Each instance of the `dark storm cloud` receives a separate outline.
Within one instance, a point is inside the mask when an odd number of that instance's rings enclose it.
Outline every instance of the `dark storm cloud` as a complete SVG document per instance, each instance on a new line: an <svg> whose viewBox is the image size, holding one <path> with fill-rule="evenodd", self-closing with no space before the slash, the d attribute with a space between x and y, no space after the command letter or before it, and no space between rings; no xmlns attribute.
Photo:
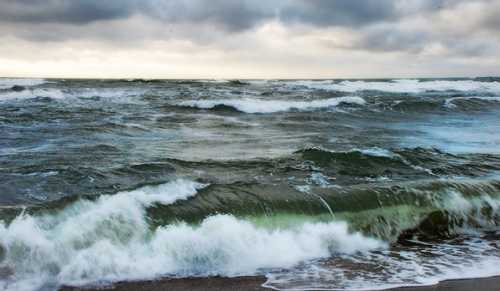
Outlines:
<svg viewBox="0 0 500 291"><path fill-rule="evenodd" d="M226 33L236 33L250 30L264 23L276 20L287 26L299 24L309 25L313 27L352 26L359 28L369 24L396 19L397 15L394 1L382 0L351 1L347 0L276 0L267 2L247 0L0 0L0 36L6 35L37 42L54 42L72 39L95 39L111 42L126 42L130 40L137 42L149 39L159 40L173 38L182 38L201 43L205 43L215 40ZM143 24L122 28L110 25L109 21L126 21L136 15L141 16L150 21L149 25ZM210 28L215 31L210 34Z"/></svg>
<svg viewBox="0 0 500 291"><path fill-rule="evenodd" d="M27 22L33 23L44 22L75 24L87 23L100 20L110 20L128 17L133 14L143 14L158 18L168 23L207 22L212 22L232 31L248 29L264 21L279 17L280 21L287 23L301 23L319 26L361 26L377 22L394 20L406 14L398 8L407 2L421 10L427 11L441 7L447 3L455 3L459 1L433 0L409 0L405 1L383 0L366 0L362 1L342 0L276 0L267 2L261 1L237 0L109 0L0 0L0 21Z"/></svg>
<svg viewBox="0 0 500 291"><path fill-rule="evenodd" d="M0 0L0 21L19 23L58 23L62 25L67 24L82 24L94 22L126 18L136 14L141 14L158 19L166 23L212 23L230 31L238 31L251 28L263 20L273 17L273 12L265 5L259 5L252 1L214 0L209 1L199 0L174 0L170 1L156 0L25 0Z"/></svg>
<svg viewBox="0 0 500 291"><path fill-rule="evenodd" d="M276 0L269 3L244 0L173 0L169 1L155 0L22 0L1 0L0 5L0 17L2 21L35 23L44 22L75 24L87 23L100 20L110 20L128 17L133 14L139 13L155 17L169 23L214 23L230 31L237 31L251 28L265 20L270 20L278 16L282 22L304 23L321 26L350 25L361 25L397 17L394 1L386 0L371 0L361 1L339 0Z"/></svg>

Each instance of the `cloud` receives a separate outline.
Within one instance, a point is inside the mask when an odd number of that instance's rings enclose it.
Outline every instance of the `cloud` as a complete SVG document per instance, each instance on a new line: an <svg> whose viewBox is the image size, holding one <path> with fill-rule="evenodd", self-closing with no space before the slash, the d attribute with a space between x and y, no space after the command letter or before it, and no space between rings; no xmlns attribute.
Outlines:
<svg viewBox="0 0 500 291"><path fill-rule="evenodd" d="M98 21L108 21L125 18L140 14L160 20L165 24L186 23L196 23L201 24L212 23L230 31L237 31L251 28L263 20L271 18L275 15L273 11L280 2L279 0L272 5L260 4L253 1L239 0L213 0L209 1L199 0L175 0L169 1L155 0L23 0L2 0L0 4L0 21L16 23L36 23L79 24L86 24Z"/></svg>
<svg viewBox="0 0 500 291"><path fill-rule="evenodd" d="M262 4L265 2L258 2L247 0L232 1L230 0L213 0L209 1L199 0L180 0L170 1L150 0L144 2L143 13L159 19L165 23L178 24L196 23L200 25L207 24L211 24L231 32L249 29L264 21L274 17L274 9L281 2L277 1L273 4Z"/></svg>
<svg viewBox="0 0 500 291"><path fill-rule="evenodd" d="M429 40L429 34L421 30L415 30L407 31L392 27L386 26L381 27L377 27L369 29L360 33L359 37L350 48L355 49L361 49L379 52L398 51L408 51L417 53L424 49L425 45Z"/></svg>
<svg viewBox="0 0 500 291"><path fill-rule="evenodd" d="M166 23L214 23L230 31L236 31L248 29L260 24L264 21L270 21L276 18L285 23L299 23L320 26L360 26L385 21L391 21L412 13L431 10L441 6L450 5L444 0L366 0L362 1L340 0L277 0L266 2L259 2L248 0L106 0L3 0L0 4L0 18L2 22L33 23L84 24L96 21L103 21L129 17L135 14L142 14L160 19Z"/></svg>
<svg viewBox="0 0 500 291"><path fill-rule="evenodd" d="M3 0L0 3L0 36L7 35L37 42L53 42L85 38L118 43L177 38L186 39L203 44L219 40L229 35L252 30L271 22L278 22L292 30L297 26L330 27L355 27L359 29L370 24L393 21L406 11L401 10L396 1L384 0L353 1L347 0L276 0L267 2L261 1L241 0L105 0ZM417 11L428 1L419 1L417 5L413 4L410 10Z"/></svg>
<svg viewBox="0 0 500 291"><path fill-rule="evenodd" d="M140 1L136 0L126 0L122 1L116 0L87 0L83 1L77 0L3 0L0 4L0 18L3 22L28 23L44 23L83 24L100 20L109 20L128 17L140 8Z"/></svg>
<svg viewBox="0 0 500 291"><path fill-rule="evenodd" d="M286 24L309 24L319 26L361 26L372 23L397 19L399 15L398 1L384 0L369 0L361 1L339 0L276 0L268 2L259 2L248 0L141 0L10 0L3 0L0 4L0 21L16 23L36 23L79 24L86 24L97 21L107 21L126 18L138 14L158 19L165 24L210 24L231 32L250 29L265 22L277 19ZM424 4L429 1L419 1Z"/></svg>
<svg viewBox="0 0 500 291"><path fill-rule="evenodd" d="M266 77L273 71L287 77L291 67L299 71L308 68L318 74L327 74L334 68L345 73L350 66L354 70L353 62L366 62L366 66L357 65L364 73L375 68L385 68L386 73L395 67L416 72L428 70L443 72L458 72L485 70L492 71L500 56L500 22L497 16L500 12L500 1L490 0L283 0L263 1L241 0L0 0L0 39L4 44L0 51L0 59L8 59L25 68L30 66L26 60L35 60L44 56L52 62L64 61L68 64L64 69L74 67L71 58L93 62L97 68L108 56L121 54L121 58L115 62L115 74L121 73L119 62L126 62L131 69L135 65L126 56L141 56L145 68L154 65L155 60L175 65L179 72L189 67L195 73L198 67L187 64L193 55L204 56L196 59L197 64L205 64L213 70L223 70L212 61L204 62L204 58L228 63L225 71L238 68L260 72L260 68L266 68ZM449 64L440 69L444 61ZM98 56L96 61L88 56Z"/></svg>
<svg viewBox="0 0 500 291"><path fill-rule="evenodd" d="M396 3L395 1L387 0L369 0L361 1L339 0L334 1L324 0L302 1L291 1L284 7L280 14L280 19L285 22L299 23L303 23L321 26L353 26L357 27L376 22L392 20L398 17Z"/></svg>
<svg viewBox="0 0 500 291"><path fill-rule="evenodd" d="M500 35L496 26L497 16L500 12L500 3L486 0L484 1L466 1L442 2L437 9L430 9L427 4L425 9L420 8L418 13L408 14L397 21L375 24L360 30L351 32L355 35L355 40L346 48L380 53L389 52L398 52L416 55L434 55L444 57L476 57L497 55L500 44Z"/></svg>

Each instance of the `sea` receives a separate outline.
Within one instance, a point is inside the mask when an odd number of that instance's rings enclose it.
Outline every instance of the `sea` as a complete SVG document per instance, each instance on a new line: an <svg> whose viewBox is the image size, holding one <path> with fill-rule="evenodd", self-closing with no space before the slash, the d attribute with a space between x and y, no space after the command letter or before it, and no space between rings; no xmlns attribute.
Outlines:
<svg viewBox="0 0 500 291"><path fill-rule="evenodd" d="M218 276L229 277L259 275L268 278L263 286L278 290L375 290L403 286L431 285L447 279L486 277L500 274L500 78L412 79L266 80L34 79L0 78L0 290L53 291L63 286L107 286L119 281Z"/></svg>

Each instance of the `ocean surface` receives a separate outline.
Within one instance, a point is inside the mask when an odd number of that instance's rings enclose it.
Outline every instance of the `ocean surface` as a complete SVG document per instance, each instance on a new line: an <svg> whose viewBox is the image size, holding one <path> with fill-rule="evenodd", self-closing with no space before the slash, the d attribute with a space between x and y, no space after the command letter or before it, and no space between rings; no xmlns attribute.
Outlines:
<svg viewBox="0 0 500 291"><path fill-rule="evenodd" d="M240 81L218 80L84 80L0 78L0 290L55 290L62 285L105 285L117 281L167 277L265 275L268 279L264 286L276 289L357 290L433 284L445 279L500 275L500 78L455 79L337 80L260 80Z"/></svg>

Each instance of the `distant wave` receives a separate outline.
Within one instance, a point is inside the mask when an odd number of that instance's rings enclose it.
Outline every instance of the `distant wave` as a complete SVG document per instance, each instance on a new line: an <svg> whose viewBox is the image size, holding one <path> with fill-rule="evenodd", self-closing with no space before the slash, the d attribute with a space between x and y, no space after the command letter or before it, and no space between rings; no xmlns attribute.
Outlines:
<svg viewBox="0 0 500 291"><path fill-rule="evenodd" d="M450 108L455 108L456 106L456 104L454 104L454 101L463 100L469 101L472 100L491 101L496 102L500 102L500 97L494 97L474 96L467 96L465 97L456 97L450 98L445 100L445 102L444 106Z"/></svg>
<svg viewBox="0 0 500 291"><path fill-rule="evenodd" d="M359 97L341 97L337 98L309 101L294 101L272 100L261 100L245 98L246 99L230 99L208 100L192 100L180 102L179 105L182 106L204 109L213 109L222 106L230 107L242 112L249 113L269 113L294 110L312 110L322 108L334 107L344 103L362 105L366 104L365 100Z"/></svg>
<svg viewBox="0 0 500 291"><path fill-rule="evenodd" d="M44 79L24 78L0 78L0 89L7 89L12 87L16 85L20 86L29 87L40 85L46 83L50 82Z"/></svg>
<svg viewBox="0 0 500 291"><path fill-rule="evenodd" d="M29 87L25 90L19 91L14 91L7 89L0 90L0 101L19 100L39 98L48 98L58 100L84 98L103 98L109 100L113 100L132 101L129 97L140 95L144 93L145 89L125 88L103 88L99 89L89 88L82 88L70 90L67 90L55 88L41 88L37 87L33 88Z"/></svg>
<svg viewBox="0 0 500 291"><path fill-rule="evenodd" d="M378 91L394 93L420 93L428 91L473 91L500 92L500 82L484 82L469 80L457 80L455 81L445 80L423 81L411 79L396 79L398 80L384 81L343 81L339 82L331 81L309 81L305 80L297 81L291 81L287 83L290 86L304 86L311 89L318 89L347 92L352 93L362 91Z"/></svg>
<svg viewBox="0 0 500 291"><path fill-rule="evenodd" d="M33 99L38 97L56 99L63 99L69 95L65 94L62 90L58 89L50 88L36 88L20 91L14 91L8 90L0 93L0 101L13 100Z"/></svg>

